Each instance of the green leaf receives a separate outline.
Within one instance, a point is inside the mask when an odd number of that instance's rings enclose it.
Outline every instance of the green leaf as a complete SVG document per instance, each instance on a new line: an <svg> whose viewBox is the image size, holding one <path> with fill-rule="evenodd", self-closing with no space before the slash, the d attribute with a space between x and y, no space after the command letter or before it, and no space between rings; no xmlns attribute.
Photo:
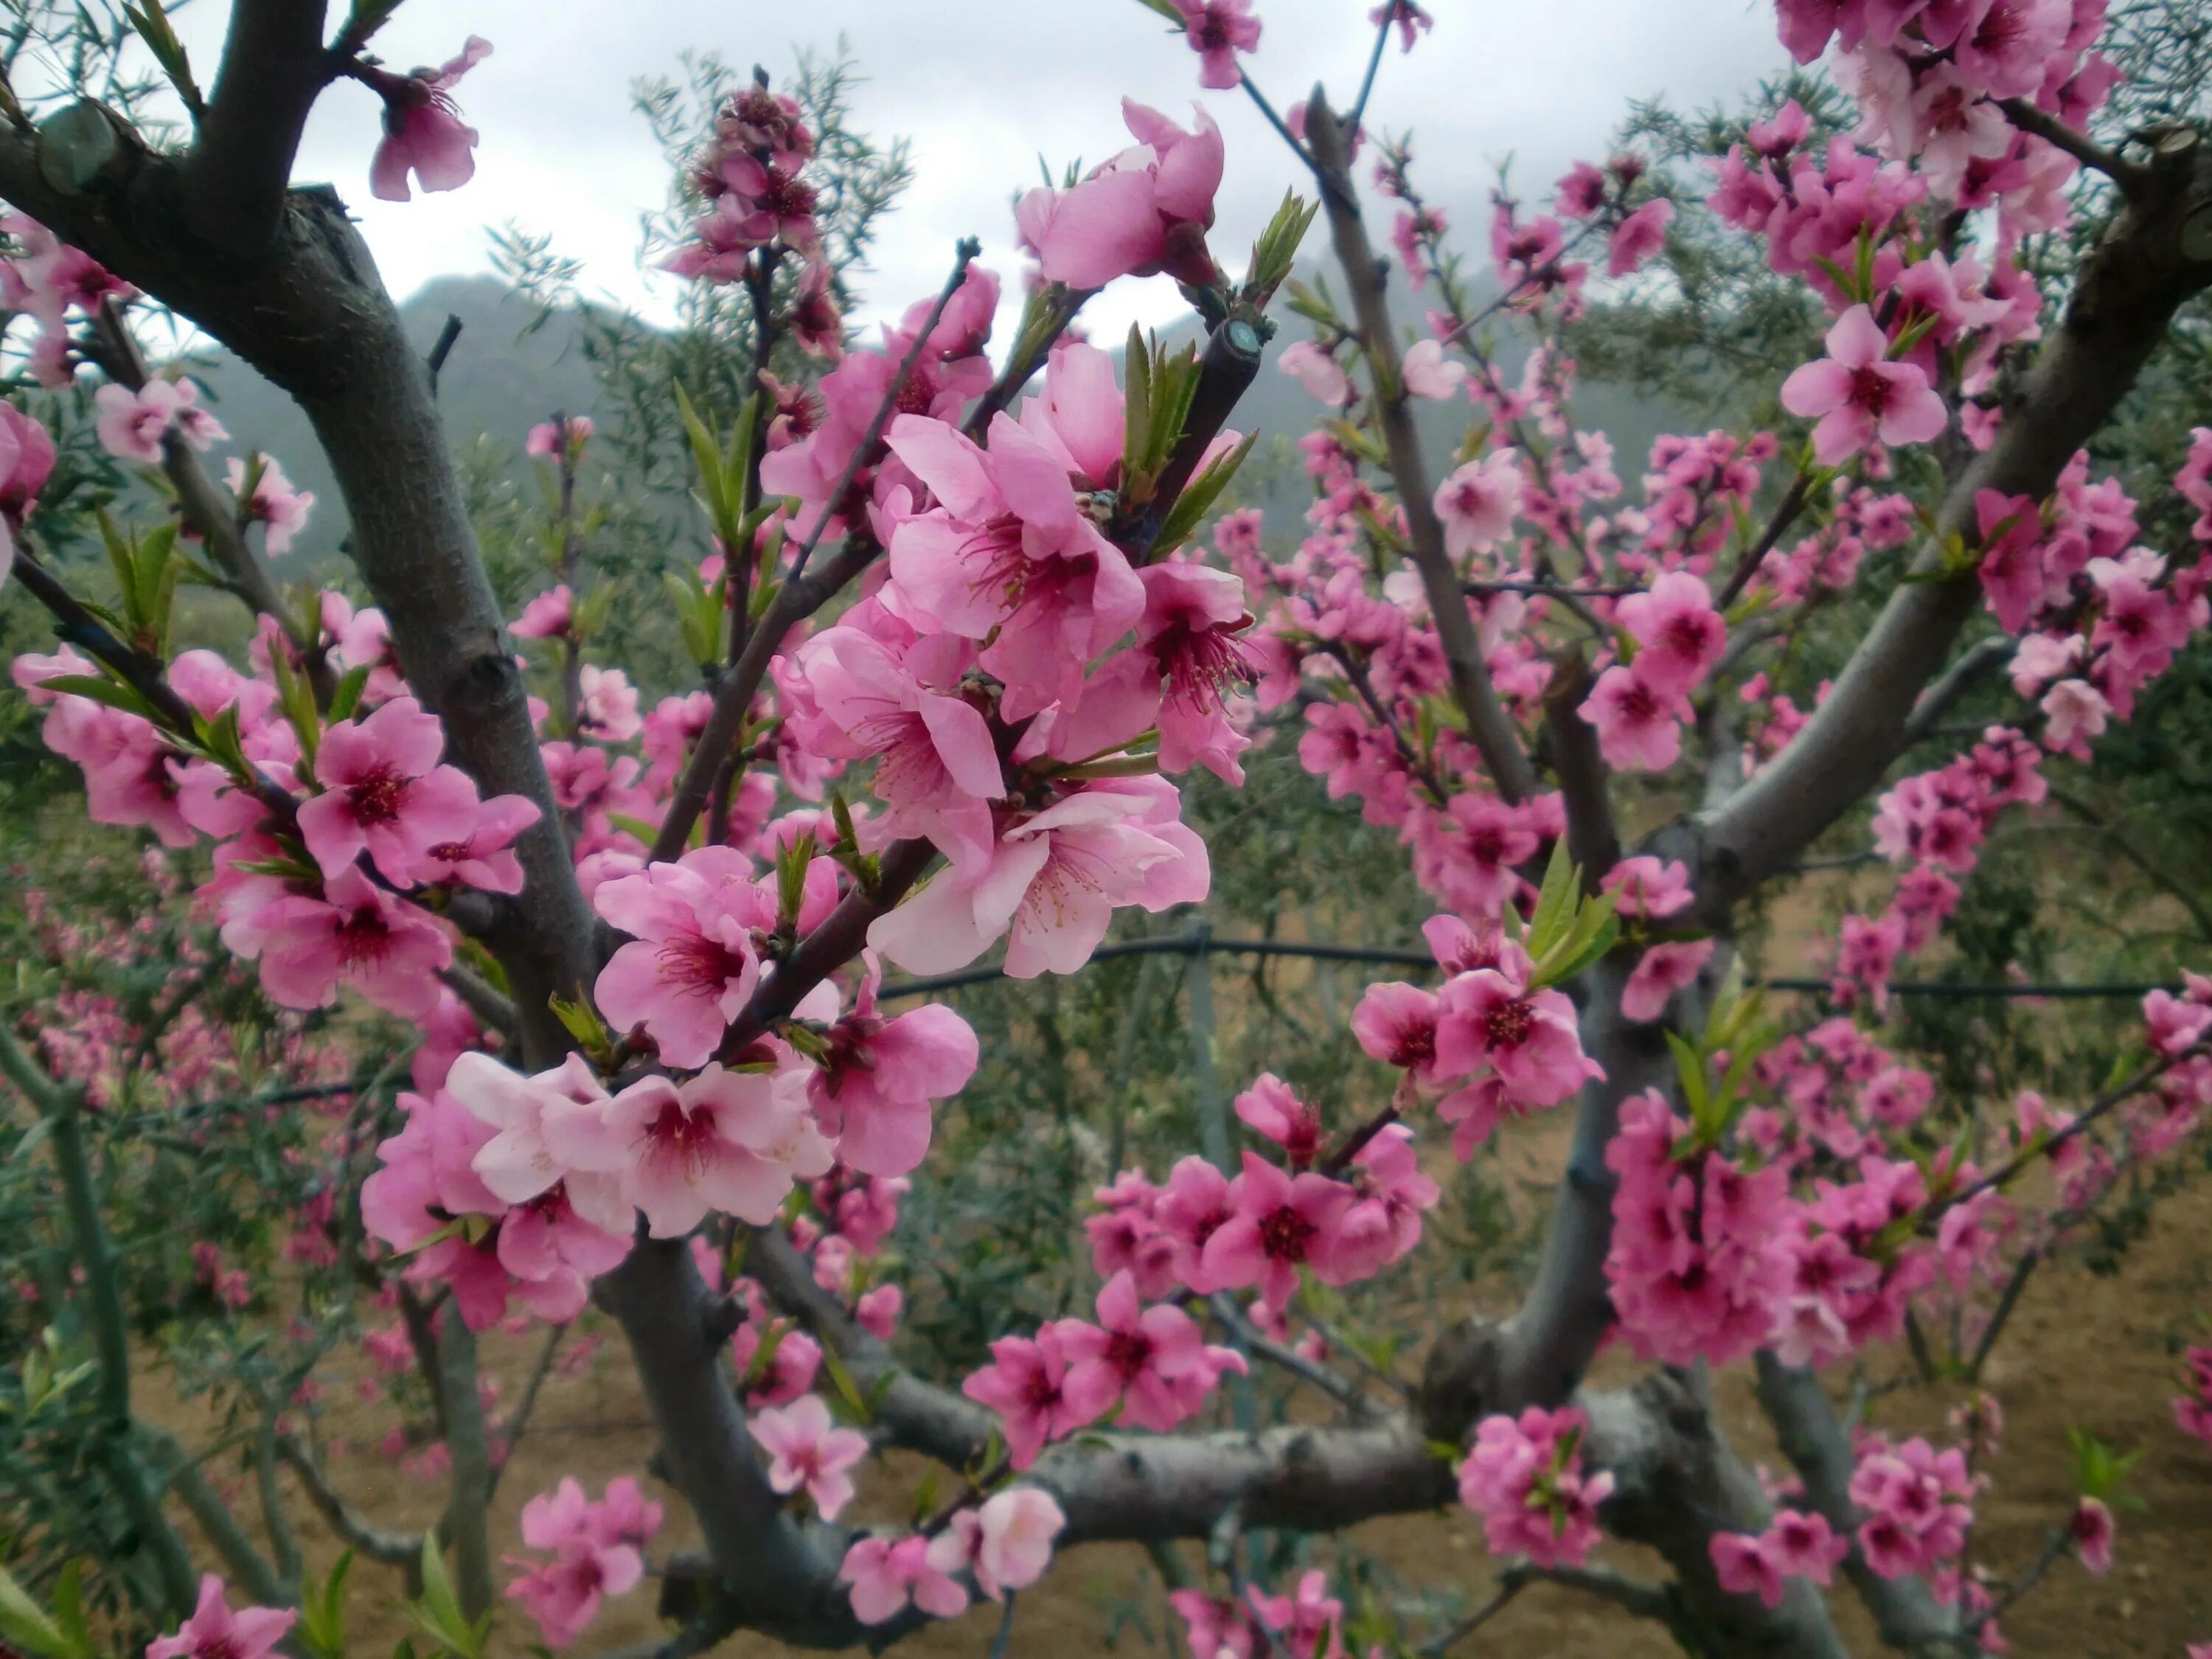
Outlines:
<svg viewBox="0 0 2212 1659"><path fill-rule="evenodd" d="M805 832L794 836L778 851L776 863L780 925L795 928L804 898L806 878L817 848L812 832Z"/></svg>
<svg viewBox="0 0 2212 1659"><path fill-rule="evenodd" d="M357 708L371 674L370 665L363 665L349 671L342 678L334 690L328 714L329 720L333 723L350 719Z"/></svg>
<svg viewBox="0 0 2212 1659"><path fill-rule="evenodd" d="M1255 429L1230 453L1221 457L1189 483L1167 514L1153 544L1159 554L1172 550L1193 533L1250 453L1260 435Z"/></svg>
<svg viewBox="0 0 2212 1659"><path fill-rule="evenodd" d="M556 995L548 998L548 1006L571 1036L587 1049L602 1048L611 1045L611 1035L597 1012L586 1004L569 1000Z"/></svg>
<svg viewBox="0 0 2212 1659"><path fill-rule="evenodd" d="M204 100L191 74L187 53L169 24L166 11L157 0L143 0L143 3L125 5L125 14L189 108L197 113L204 107Z"/></svg>
<svg viewBox="0 0 2212 1659"><path fill-rule="evenodd" d="M1670 1029L1663 1033L1675 1060L1678 1074L1686 1103L1690 1106L1692 1119L1703 1127L1711 1106L1711 1091L1705 1059L1699 1049Z"/></svg>
<svg viewBox="0 0 2212 1659"><path fill-rule="evenodd" d="M1138 3L1162 16L1180 28L1185 27L1185 18L1169 0L1138 0Z"/></svg>
<svg viewBox="0 0 2212 1659"><path fill-rule="evenodd" d="M137 690L103 676L69 674L53 677L39 682L40 689L93 700L152 720L156 717L152 707Z"/></svg>
<svg viewBox="0 0 2212 1659"><path fill-rule="evenodd" d="M1283 202L1254 246L1244 285L1244 298L1252 304L1265 306L1294 269L1297 251L1319 209L1318 199L1309 204L1287 190Z"/></svg>
<svg viewBox="0 0 2212 1659"><path fill-rule="evenodd" d="M837 1399L854 1421L864 1426L873 1425L874 1412L868 1400L863 1396L844 1363L833 1349L825 1344L822 1350L823 1368L829 1375Z"/></svg>
<svg viewBox="0 0 2212 1659"><path fill-rule="evenodd" d="M1528 951L1532 957L1541 960L1566 934L1579 893L1579 872L1573 864L1566 836L1557 837L1530 921Z"/></svg>
<svg viewBox="0 0 2212 1659"><path fill-rule="evenodd" d="M1139 327L1132 324L1125 349L1125 431L1123 469L1124 481L1133 481L1139 471L1147 436L1151 428L1151 349Z"/></svg>
<svg viewBox="0 0 2212 1659"><path fill-rule="evenodd" d="M53 1619L36 1604L4 1568L0 1565L0 1638L43 1659L81 1659L80 1650L70 1648L67 1636Z"/></svg>
<svg viewBox="0 0 2212 1659"><path fill-rule="evenodd" d="M736 504L728 500L725 491L721 443L712 428L698 416L679 381L674 387L675 396L694 459L702 503L717 533L735 519Z"/></svg>

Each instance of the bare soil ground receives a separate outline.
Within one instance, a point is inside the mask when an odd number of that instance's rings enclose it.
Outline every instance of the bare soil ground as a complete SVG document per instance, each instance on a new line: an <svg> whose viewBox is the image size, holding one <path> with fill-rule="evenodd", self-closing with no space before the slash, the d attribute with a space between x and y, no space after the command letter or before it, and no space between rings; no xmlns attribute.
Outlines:
<svg viewBox="0 0 2212 1659"><path fill-rule="evenodd" d="M2071 1504L2067 1428L2079 1425L2118 1449L2145 1453L2130 1486L2142 1507L2123 1510L2118 1567L2102 1580L2063 1560L2005 1626L2014 1652L2027 1659L2180 1658L2187 1641L2212 1640L2212 1449L2180 1434L2170 1416L2178 1366L2169 1346L2179 1334L2202 1332L2212 1311L2203 1241L2212 1237L2212 1191L2199 1187L2166 1203L2119 1279L2100 1279L2070 1263L2045 1271L2033 1285L1986 1379L2008 1418L2004 1443L1982 1506L1974 1556L2001 1575L2030 1560ZM618 1334L609 1330L592 1364L552 1379L500 1492L495 1547L518 1548L517 1513L526 1498L574 1474L594 1491L616 1474L642 1475L653 1436ZM1022 1597L1011 1651L1016 1654L1163 1653L1161 1586L1143 1552L1132 1547L1093 1547L1071 1554L1041 1588ZM1555 1659L1653 1659L1674 1651L1662 1632L1569 1592L1541 1586L1521 1595L1460 1652L1555 1656ZM443 1482L411 1474L374 1449L392 1420L392 1409L332 1390L326 1431L352 1443L336 1472L360 1509L386 1527L417 1526L434 1517ZM1468 1517L1448 1513L1393 1518L1358 1528L1356 1544L1408 1583L1458 1587L1469 1607L1486 1597L1493 1568ZM375 1656L404 1632L396 1572L363 1565L355 1578L356 1651ZM908 1641L900 1650L921 1656L983 1656L996 1633L997 1608L983 1607ZM575 1650L590 1655L659 1634L649 1587L617 1602ZM1730 1436L1748 1456L1773 1458L1744 1375L1722 1377L1720 1395ZM1532 1176L1556 1168L1563 1121L1525 1124L1501 1151L1509 1168ZM918 1471L902 1460L872 1470L860 1508L863 1516L899 1517ZM1943 1437L1943 1398L1908 1392L1877 1404L1881 1426ZM538 1339L494 1334L486 1340L487 1364L509 1401L520 1390ZM1847 1590L1836 1599L1854 1653L1881 1650ZM297 1504L311 1560L327 1563L337 1545L302 1502ZM788 1650L756 1638L738 1638L722 1650L751 1659ZM665 1492L672 1518L659 1549L684 1542L680 1503ZM499 1650L520 1654L529 1626L507 1620ZM1624 1571L1650 1570L1625 1548L1614 1556ZM1110 1649L1108 1633L1118 1613L1141 1620L1122 1624Z"/></svg>

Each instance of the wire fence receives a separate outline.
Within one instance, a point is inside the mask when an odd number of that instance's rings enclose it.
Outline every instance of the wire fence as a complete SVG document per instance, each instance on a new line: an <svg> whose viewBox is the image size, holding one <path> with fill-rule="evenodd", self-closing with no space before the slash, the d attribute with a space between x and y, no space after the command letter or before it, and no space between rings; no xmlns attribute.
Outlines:
<svg viewBox="0 0 2212 1659"><path fill-rule="evenodd" d="M1419 948L1356 945L1273 939L1217 937L1204 925L1180 933L1103 943L1092 954L1091 961L1162 955L1196 959L1216 956L1295 958L1396 967L1434 973L1437 965L1430 951ZM1957 981L1941 980L1892 980L1887 988L1892 995L1957 1000L2135 1000L2159 988L2179 994L2179 986L2148 982ZM999 981L1007 977L1002 966L984 966L955 972L886 982L878 990L879 1000L900 999ZM1747 983L1771 991L1826 996L1832 981L1818 976L1773 976L1753 979Z"/></svg>

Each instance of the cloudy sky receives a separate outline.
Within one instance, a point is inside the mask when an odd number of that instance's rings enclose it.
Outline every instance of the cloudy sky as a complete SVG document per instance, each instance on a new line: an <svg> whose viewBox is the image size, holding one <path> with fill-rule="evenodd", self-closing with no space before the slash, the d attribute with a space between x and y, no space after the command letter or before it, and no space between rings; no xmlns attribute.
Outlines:
<svg viewBox="0 0 2212 1659"><path fill-rule="evenodd" d="M939 287L957 238L975 233L1003 276L1015 275L1009 198L1037 179L1037 161L1097 161L1124 144L1118 100L1126 94L1183 119L1199 99L1225 130L1229 157L1214 247L1234 267L1294 174L1295 161L1241 95L1199 89L1194 54L1135 0L410 0L375 42L395 66L443 62L472 31L495 47L459 89L463 111L483 134L477 178L464 190L401 205L374 202L366 186L378 110L366 88L341 82L318 106L297 176L333 183L358 212L390 287L402 297L436 275L487 269L486 227L514 222L585 263L585 287L651 312L665 307L672 279L638 271L637 212L660 201L666 179L629 89L636 77L672 72L684 48L711 49L782 77L797 48L849 40L866 81L855 99L861 129L912 140L919 180L886 228L874 276L862 279L872 313L894 313ZM1630 99L1663 94L1681 106L1734 98L1783 63L1767 0L1427 0L1437 27L1411 58L1386 58L1370 121L1414 133L1434 198L1470 216L1480 211L1498 162L1510 155L1524 190L1547 185L1577 155L1597 155ZM1370 0L1259 0L1267 33L1250 70L1280 106L1322 81L1347 101L1365 60ZM1171 316L1182 304L1165 277L1112 291L1092 319L1102 333ZM211 77L226 4L203 0L177 19L204 80Z"/></svg>

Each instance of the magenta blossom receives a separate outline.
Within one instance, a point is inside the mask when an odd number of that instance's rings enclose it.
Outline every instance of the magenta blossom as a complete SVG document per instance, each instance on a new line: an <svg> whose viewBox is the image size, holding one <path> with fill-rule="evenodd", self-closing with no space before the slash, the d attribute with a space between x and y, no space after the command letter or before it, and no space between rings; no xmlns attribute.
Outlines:
<svg viewBox="0 0 2212 1659"><path fill-rule="evenodd" d="M732 848L709 847L690 852L675 863L654 863L641 872L603 882L592 895L599 915L634 939L617 951L595 982L594 997L602 1013L619 1030L641 1024L669 1065L687 1068L705 1063L759 980L758 939L775 928L777 901L754 881L750 860Z"/></svg>
<svg viewBox="0 0 2212 1659"><path fill-rule="evenodd" d="M1790 413L1819 421L1813 437L1814 459L1822 466L1836 466L1876 441L1893 446L1927 442L1943 432L1948 411L1921 368L1911 363L1889 360L1887 339L1866 305L1856 305L1843 313L1826 335L1828 356L1794 370L1781 387L1780 400Z"/></svg>
<svg viewBox="0 0 2212 1659"><path fill-rule="evenodd" d="M464 844L473 830L481 809L475 785L459 768L437 764L445 744L442 724L411 697L399 697L362 720L336 722L324 733L316 753L315 774L325 792L302 803L297 813L301 836L327 878L351 867L364 848L386 879L404 886L416 880L417 868L434 847Z"/></svg>
<svg viewBox="0 0 2212 1659"><path fill-rule="evenodd" d="M406 78L380 74L372 83L385 100L384 134L370 165L371 192L381 200L410 201L410 172L426 192L456 190L473 178L477 131L460 120L451 90L467 72L492 52L489 42L471 34L460 55L437 70L420 69Z"/></svg>
<svg viewBox="0 0 2212 1659"><path fill-rule="evenodd" d="M817 1119L836 1139L840 1162L865 1175L890 1177L903 1176L921 1164L932 1137L931 1101L957 1095L973 1074L980 1056L975 1034L951 1007L931 1003L887 1020L878 1014L875 999L879 974L872 959L853 1013L835 1022L824 1035L825 1052L810 1079L810 1094Z"/></svg>
<svg viewBox="0 0 2212 1659"><path fill-rule="evenodd" d="M1236 55L1256 51L1262 31L1261 21L1251 15L1253 0L1171 0L1183 18L1188 43L1201 58L1200 85L1212 90L1235 89L1243 79Z"/></svg>
<svg viewBox="0 0 2212 1659"><path fill-rule="evenodd" d="M437 1006L441 987L438 975L452 963L452 945L445 932L427 913L374 886L359 869L348 866L326 880L322 899L301 895L279 898L262 909L253 926L259 935L260 979L264 988L278 1005L300 1009L329 1006L343 981L377 1006L403 1018L422 1020Z"/></svg>
<svg viewBox="0 0 2212 1659"><path fill-rule="evenodd" d="M1447 552L1455 558L1491 550L1509 537L1521 506L1524 483L1517 458L1512 450L1498 449L1480 461L1469 461L1446 477L1435 493L1433 506L1444 527Z"/></svg>
<svg viewBox="0 0 2212 1659"><path fill-rule="evenodd" d="M227 462L226 483L238 500L242 517L264 526L264 547L272 557L289 553L294 539L305 528L317 498L312 491L299 490L286 477L280 465L272 458L260 455L251 492L246 492L247 462L234 456Z"/></svg>
<svg viewBox="0 0 2212 1659"><path fill-rule="evenodd" d="M859 1431L836 1426L828 1406L818 1395L809 1394L784 1407L764 1409L756 1413L750 1426L753 1438L770 1458L768 1480L774 1491L789 1495L803 1489L824 1520L834 1520L855 1495L855 1486L847 1471L867 1455L869 1438Z"/></svg>
<svg viewBox="0 0 2212 1659"><path fill-rule="evenodd" d="M1564 994L1555 990L1526 991L1498 970L1485 969L1456 976L1441 992L1436 1053L1443 1067L1449 1075L1465 1075L1485 1065L1497 1075L1509 1097L1524 1105L1549 1106L1565 1099L1589 1079L1603 1078L1603 1070L1583 1053L1574 1006Z"/></svg>
<svg viewBox="0 0 2212 1659"><path fill-rule="evenodd" d="M827 1174L834 1158L806 1108L805 1076L796 1068L770 1074L729 1071L714 1063L688 1080L650 1075L630 1084L595 1114L562 1114L549 1127L547 1146L566 1167L619 1176L624 1199L644 1213L653 1237L678 1237L691 1231L711 1209L761 1225L772 1222L795 1182Z"/></svg>
<svg viewBox="0 0 2212 1659"><path fill-rule="evenodd" d="M1007 719L1023 719L1056 701L1073 702L1081 694L1083 668L1139 619L1145 607L1145 589L1121 551L1104 538L1078 501L1063 462L1003 411L994 418L984 449L942 421L902 415L890 428L890 449L932 489L939 506L899 525L890 536L890 565L899 611L982 643L979 661L1006 684L1000 709Z"/></svg>
<svg viewBox="0 0 2212 1659"><path fill-rule="evenodd" d="M202 1577L197 1609L175 1632L155 1639L146 1647L146 1659L261 1659L273 1650L297 1620L295 1610L247 1606L233 1612L227 1604L222 1579L208 1573Z"/></svg>
<svg viewBox="0 0 2212 1659"><path fill-rule="evenodd" d="M1725 623L1713 605L1706 584L1697 575L1679 569L1659 576L1650 589L1620 599L1617 613L1621 623L1639 645L1634 669L1644 684L1660 694L1681 693L1695 688L1718 662L1728 643Z"/></svg>

